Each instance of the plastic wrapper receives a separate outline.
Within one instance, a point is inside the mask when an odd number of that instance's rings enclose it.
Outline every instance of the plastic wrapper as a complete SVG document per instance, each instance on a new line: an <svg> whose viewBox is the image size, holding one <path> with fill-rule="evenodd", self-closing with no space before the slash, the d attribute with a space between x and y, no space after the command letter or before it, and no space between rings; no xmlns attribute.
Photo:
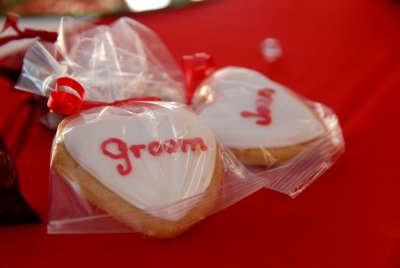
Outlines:
<svg viewBox="0 0 400 268"><path fill-rule="evenodd" d="M65 119L59 126L53 145L50 174L51 184L51 202L48 227L48 233L126 232L133 231L157 238L171 238L179 235L196 223L210 215L239 201L249 195L265 187L295 197L332 165L344 150L344 143L338 121L334 113L323 105L305 100L288 89L251 70L231 67L213 72L199 87L193 101L197 114L184 104L173 102L130 101L84 110Z"/></svg>
<svg viewBox="0 0 400 268"><path fill-rule="evenodd" d="M336 160L342 149L342 141L335 117L329 110L320 110L324 123L329 124L332 129L314 143L283 164L267 168L252 169L241 164L228 147L215 138L213 131L187 105L171 102L146 102L136 101L117 106L105 106L82 111L65 119L59 126L53 145L50 173L51 187L51 202L48 227L48 233L83 233L138 232L148 236L160 238L171 238L179 235L204 218L241 200L251 194L265 187L295 196L303 190Z"/></svg>
<svg viewBox="0 0 400 268"><path fill-rule="evenodd" d="M68 117L59 126L53 145L50 175L51 183L51 203L48 228L48 233L114 232L136 231L152 237L169 238L179 235L192 225L213 213L237 201L266 185L265 178L252 186L246 183L246 176L241 165L215 138L211 130L184 104L169 102L143 102L138 101L118 106L109 106L93 108Z"/></svg>
<svg viewBox="0 0 400 268"><path fill-rule="evenodd" d="M156 96L169 101L185 101L185 96L181 71L160 39L149 29L143 25L129 18L122 18L109 25L94 25L67 17L62 17L58 32L58 38L55 43L43 42L35 42L25 54L22 71L16 88L39 95L48 97L54 91L56 78L66 76L73 78L83 85L86 90L85 100L93 101L110 102L134 97L147 96Z"/></svg>
<svg viewBox="0 0 400 268"><path fill-rule="evenodd" d="M253 176L268 176L272 169L280 168L282 173L271 180L267 187L290 195L294 197L300 193L324 171L331 166L344 150L344 141L337 117L330 109L321 104L307 100L285 87L252 70L238 67L227 67L214 72L198 87L193 100L193 105L202 120L212 129L216 136L246 167Z"/></svg>
<svg viewBox="0 0 400 268"><path fill-rule="evenodd" d="M344 142L336 115L323 105L309 101L258 73L244 68L231 67L215 71L209 58L201 56L186 59L186 68L193 71L186 74L186 84L208 75L195 93L192 101L195 112L180 102L185 100L181 73L158 38L153 33L130 19L122 19L109 26L93 26L65 18L61 23L58 40L54 45L39 42L32 46L26 55L18 88L49 97L48 105L53 112L55 106L68 110L77 103L76 108L59 126L53 145L50 173L51 187L51 202L48 227L48 233L138 232L151 237L171 238L179 235L201 220L263 188L273 189L295 197L332 165L343 151ZM129 99L144 96L155 96L165 101L148 102ZM62 31L67 21L75 25L68 31ZM103 105L82 111L89 104Z"/></svg>

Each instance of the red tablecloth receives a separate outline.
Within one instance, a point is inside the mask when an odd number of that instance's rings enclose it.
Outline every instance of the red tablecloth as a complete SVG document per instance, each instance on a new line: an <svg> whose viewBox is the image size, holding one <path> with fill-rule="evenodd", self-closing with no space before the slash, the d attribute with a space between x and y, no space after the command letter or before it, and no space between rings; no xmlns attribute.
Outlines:
<svg viewBox="0 0 400 268"><path fill-rule="evenodd" d="M166 241L146 238L133 234L65 235L46 235L46 224L48 205L48 169L51 144L54 133L42 127L36 122L29 134L27 143L17 162L22 191L29 202L37 209L44 220L43 224L0 227L0 267L128 267L357 267L400 267L400 177L398 173L400 149L400 63L400 2L392 0L328 0L324 1L260 0L217 0L184 8L132 16L153 29L165 42L176 59L185 54L204 51L214 55L218 66L237 65L256 69L308 98L329 105L338 114L346 139L346 152L335 165L301 195L295 199L264 189L236 204L208 218L177 239ZM0 124L4 121L11 109L22 99L28 97L23 93L10 91L11 84L0 78ZM278 37L283 48L283 59L270 65L263 59L259 49L261 41L267 37Z"/></svg>

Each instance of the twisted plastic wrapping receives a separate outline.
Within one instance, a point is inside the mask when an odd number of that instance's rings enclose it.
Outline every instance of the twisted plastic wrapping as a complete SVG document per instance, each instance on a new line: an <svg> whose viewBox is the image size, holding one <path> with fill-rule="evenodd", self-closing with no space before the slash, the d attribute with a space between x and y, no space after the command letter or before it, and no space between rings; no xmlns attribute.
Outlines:
<svg viewBox="0 0 400 268"><path fill-rule="evenodd" d="M165 100L174 101L185 101L182 73L165 46L155 33L143 25L129 18L122 18L107 26L103 25L96 26L89 23L76 20L69 17L62 17L58 32L58 38L55 43L43 42L36 42L28 50L25 55L21 74L16 87L21 90L48 97L54 89L56 79L62 76L67 76L73 78L83 85L87 92L85 100L108 102L135 97L148 96L157 96Z"/></svg>

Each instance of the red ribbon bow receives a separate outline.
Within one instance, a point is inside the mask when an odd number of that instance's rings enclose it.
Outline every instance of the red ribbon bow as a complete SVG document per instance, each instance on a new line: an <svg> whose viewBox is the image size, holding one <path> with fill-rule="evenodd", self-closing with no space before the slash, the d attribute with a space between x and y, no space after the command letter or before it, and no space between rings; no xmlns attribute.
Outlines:
<svg viewBox="0 0 400 268"><path fill-rule="evenodd" d="M159 97L152 96L138 97L121 100L107 103L107 102L84 101L85 91L81 84L75 80L69 77L61 77L56 80L56 84L55 89L50 95L48 100L47 105L50 109L50 111L56 113L64 115L68 115L76 113L82 110L89 109L95 107L111 105L120 105L135 101L162 101ZM67 87L73 90L76 94L66 91L61 91L59 87Z"/></svg>

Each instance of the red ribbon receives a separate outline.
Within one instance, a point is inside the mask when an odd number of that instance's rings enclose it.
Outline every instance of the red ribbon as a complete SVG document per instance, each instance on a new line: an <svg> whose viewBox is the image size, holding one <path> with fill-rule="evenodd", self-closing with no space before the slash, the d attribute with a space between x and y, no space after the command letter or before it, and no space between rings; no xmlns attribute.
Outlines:
<svg viewBox="0 0 400 268"><path fill-rule="evenodd" d="M40 30L31 29L27 28L23 30L19 29L18 25L19 15L18 15L14 13L7 13L7 16L5 21L3 27L0 32L1 33L10 28L14 29L17 34L18 35L6 36L0 39L0 46L12 41L27 38L33 38L38 37L42 40L50 42L55 42L57 39L58 34L56 32L52 32Z"/></svg>
<svg viewBox="0 0 400 268"><path fill-rule="evenodd" d="M82 110L90 109L90 108L102 106L112 105L114 106L126 104L131 102L144 101L162 101L159 97L152 96L129 98L128 99L111 102L108 103L106 102L84 101L85 91L81 84L75 80L71 78L67 77L61 77L56 80L56 84L55 89L51 94L48 100L47 105L50 109L50 111L56 113L64 115L68 115L76 113ZM75 91L73 93L66 91L61 91L59 87L67 87Z"/></svg>
<svg viewBox="0 0 400 268"><path fill-rule="evenodd" d="M215 70L215 62L213 58L209 54L205 53L197 53L193 55L187 55L182 57L181 62L183 70L185 77L185 82L187 101L188 104L191 104L194 92L199 84Z"/></svg>

